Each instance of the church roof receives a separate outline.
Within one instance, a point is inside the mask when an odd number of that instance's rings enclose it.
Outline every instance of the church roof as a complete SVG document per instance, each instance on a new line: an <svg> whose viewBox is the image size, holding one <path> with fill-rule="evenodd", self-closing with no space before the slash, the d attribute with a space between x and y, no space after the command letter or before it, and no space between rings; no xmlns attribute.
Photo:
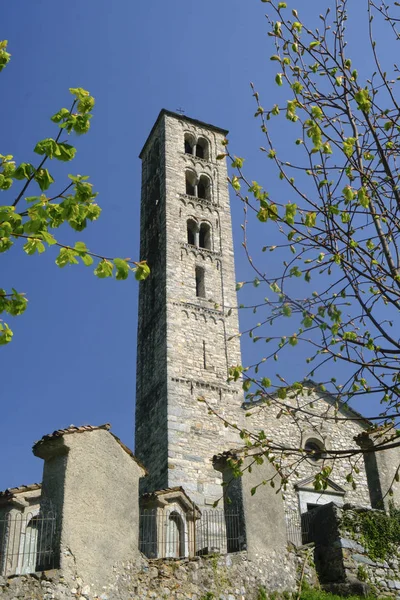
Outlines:
<svg viewBox="0 0 400 600"><path fill-rule="evenodd" d="M228 135L228 130L224 129L202 121L165 109L162 109L159 114L156 121L153 126L151 130L139 155L139 158L142 158L143 153L148 143L160 121L164 115L170 116L180 120L188 122L200 127L204 127L221 133L224 135Z"/></svg>
<svg viewBox="0 0 400 600"><path fill-rule="evenodd" d="M322 385L311 380L306 380L302 382L305 388L312 388L320 394L318 400L322 400L331 405L338 404L338 410L347 415L347 419L358 422L366 428L370 428L372 426L372 422L367 418L344 402L338 400L334 394L322 388ZM241 407L246 410L259 406L263 404L263 400L259 400L252 402L244 402ZM335 416L329 417L328 415L327 419L340 420L340 417ZM285 402L281 401L284 406ZM273 397L275 394L271 394Z"/></svg>
<svg viewBox="0 0 400 600"><path fill-rule="evenodd" d="M86 425L78 426L70 425L68 428L56 430L52 433L44 435L41 439L35 442L33 446L33 453L44 444L49 441L66 435L102 430L108 431L110 434L127 454L141 467L146 474L148 473L146 469L142 464L135 456L133 452L114 434L110 430L111 426L110 422L99 426Z"/></svg>

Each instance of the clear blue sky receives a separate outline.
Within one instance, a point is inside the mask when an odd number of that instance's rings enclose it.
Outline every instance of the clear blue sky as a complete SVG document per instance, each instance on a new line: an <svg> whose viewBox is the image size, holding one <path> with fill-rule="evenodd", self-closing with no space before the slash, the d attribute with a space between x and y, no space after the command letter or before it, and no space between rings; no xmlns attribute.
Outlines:
<svg viewBox="0 0 400 600"><path fill-rule="evenodd" d="M127 0L108 2L101 0L70 0L67 5L48 0L13 0L2 12L0 39L8 38L12 61L0 76L1 104L1 154L13 154L18 162L34 160L32 150L37 140L57 135L48 117L70 101L68 88L80 86L90 90L97 100L90 134L78 140L78 157L63 171L90 175L103 209L101 219L82 234L60 231L60 241L84 240L92 251L111 256L138 257L139 248L140 150L161 108L183 108L187 115L229 129L232 149L252 166L252 179L268 177L267 164L256 148L263 143L253 118L255 108L248 82L255 81L268 97L275 92L274 67L268 59L272 52L266 35L265 6L256 0L205 0L201 3L185 0L138 2ZM29 307L24 315L12 320L15 341L1 349L1 384L0 489L41 480L42 461L32 456L31 444L45 434L68 425L112 423L114 433L133 449L137 307L138 284L133 279L126 282L99 281L84 266L59 269L54 265L55 251L29 258L17 247L12 252L1 255L1 287L19 289L29 296ZM234 236L236 245L238 280L245 279L248 268L240 251L241 209L233 199ZM311 2L318 10L323 2Z"/></svg>

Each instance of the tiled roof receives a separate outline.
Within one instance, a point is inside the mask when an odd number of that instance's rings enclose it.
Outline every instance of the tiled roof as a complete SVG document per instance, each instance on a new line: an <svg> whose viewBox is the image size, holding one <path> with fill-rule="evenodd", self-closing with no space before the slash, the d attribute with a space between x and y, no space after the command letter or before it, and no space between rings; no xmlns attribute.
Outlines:
<svg viewBox="0 0 400 600"><path fill-rule="evenodd" d="M41 484L35 483L28 485L22 485L17 487L11 488L6 489L5 491L1 491L0 494L0 498L8 498L20 493L24 493L42 489L41 488Z"/></svg>
<svg viewBox="0 0 400 600"><path fill-rule="evenodd" d="M179 492L183 494L188 501L190 505L194 506L198 510L200 509L187 494L182 486L174 486L176 487L166 488L159 490L142 494L141 499L153 499L159 496L162 496L171 493L175 492Z"/></svg>
<svg viewBox="0 0 400 600"><path fill-rule="evenodd" d="M147 475L147 471L145 468L135 456L133 453L117 436L110 432L111 424L107 423L99 426L84 425L79 427L72 425L67 428L57 430L50 434L44 435L40 440L35 442L33 446L33 451L40 446L48 441L71 434L88 432L92 431L101 430L109 431L110 434L127 454L143 469Z"/></svg>

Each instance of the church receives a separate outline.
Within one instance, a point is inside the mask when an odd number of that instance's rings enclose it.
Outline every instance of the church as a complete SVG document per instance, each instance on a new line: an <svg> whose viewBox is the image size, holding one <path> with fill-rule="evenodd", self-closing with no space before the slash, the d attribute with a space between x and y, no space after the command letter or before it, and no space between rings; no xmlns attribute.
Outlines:
<svg viewBox="0 0 400 600"><path fill-rule="evenodd" d="M248 548L251 535L279 539L283 548L287 541L301 545L304 541L304 516L318 506L333 502L341 506L349 503L367 508L387 508L389 488L397 505L400 498L394 479L400 459L397 449L372 454L368 420L347 406L338 406L335 398L311 381L306 381L300 393L293 393L282 406L245 403L241 381L229 381L229 367L242 364L237 309L235 273L227 166L225 160L216 160L223 151L227 130L163 109L160 113L140 153L142 164L140 258L150 264L151 274L140 286L137 348L136 427L134 455L106 426L86 426L61 429L35 443L34 453L45 461L43 484L25 485L0 492L0 524L10 516L20 519L20 529L14 533L16 549L29 546L28 554L16 551L6 562L11 533L0 526L0 574L27 574L37 569L37 548L39 536L34 524L50 501L62 503L69 485L77 491L87 470L98 497L106 493L105 456L99 468L92 442L104 444L115 461L113 471L132 469L133 477L140 480L138 503L142 512L169 510L178 541L169 557L194 556L200 552L191 535L197 521L219 503L219 510L226 510L233 501L241 530L235 539L235 550ZM238 431L243 428L264 433L275 445L282 469L278 470L260 453L246 452ZM345 449L354 448L357 453L336 463L324 486L315 489L315 475L328 463L323 449L333 447ZM163 557L157 519L152 525L158 549L150 557ZM243 459L243 477L232 477L232 464ZM286 456L284 447L302 448L305 452ZM229 539L213 550L229 552ZM129 497L137 493L124 474ZM217 533L221 539L229 528L226 520ZM151 537L147 528L141 551ZM68 461L81 461L75 471ZM286 483L281 491L282 473ZM100 467L102 475L93 476Z"/></svg>

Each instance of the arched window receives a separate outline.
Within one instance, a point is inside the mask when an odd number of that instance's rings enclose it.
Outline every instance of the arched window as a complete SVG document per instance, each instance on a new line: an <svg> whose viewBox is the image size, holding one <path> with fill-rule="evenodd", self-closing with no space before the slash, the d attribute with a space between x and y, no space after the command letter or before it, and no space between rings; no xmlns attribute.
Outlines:
<svg viewBox="0 0 400 600"><path fill-rule="evenodd" d="M188 154L193 155L194 144L194 140L193 136L187 133L185 135L184 141L184 145L185 153Z"/></svg>
<svg viewBox="0 0 400 600"><path fill-rule="evenodd" d="M325 457L323 443L319 440L314 438L310 438L305 442L304 449L310 461L316 462L320 460Z"/></svg>
<svg viewBox="0 0 400 600"><path fill-rule="evenodd" d="M196 235L198 231L198 225L193 219L189 219L187 222L187 243L192 245L196 245Z"/></svg>
<svg viewBox="0 0 400 600"><path fill-rule="evenodd" d="M197 140L196 147L196 155L199 159L200 158L208 160L209 159L208 142L205 138L200 138Z"/></svg>
<svg viewBox="0 0 400 600"><path fill-rule="evenodd" d="M186 171L185 173L186 179L186 193L187 195L196 196L196 177L194 172L190 171Z"/></svg>
<svg viewBox="0 0 400 600"><path fill-rule="evenodd" d="M198 197L204 199L210 200L211 196L210 183L210 181L208 177L204 175L201 175L199 180L198 187Z"/></svg>
<svg viewBox="0 0 400 600"><path fill-rule="evenodd" d="M198 297L205 298L205 271L203 267L198 266L197 265L195 269L196 289L196 296Z"/></svg>
<svg viewBox="0 0 400 600"><path fill-rule="evenodd" d="M211 228L209 224L209 223L202 222L200 226L199 237L199 247L211 250Z"/></svg>

